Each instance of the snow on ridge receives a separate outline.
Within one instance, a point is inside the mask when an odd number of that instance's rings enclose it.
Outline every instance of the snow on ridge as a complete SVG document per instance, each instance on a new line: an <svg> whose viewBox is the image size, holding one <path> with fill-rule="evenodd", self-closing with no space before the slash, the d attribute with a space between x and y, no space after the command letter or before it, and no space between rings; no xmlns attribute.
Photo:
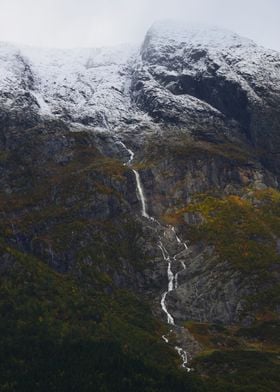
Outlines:
<svg viewBox="0 0 280 392"><path fill-rule="evenodd" d="M159 101L165 96L166 87L158 82L166 76L171 82L183 75L199 75L206 74L214 68L217 75L233 80L240 85L256 99L251 81L268 86L270 91L280 88L280 54L260 47L250 40L224 29L198 25L191 25L176 21L161 21L156 23L149 29L139 57L139 48L132 45L121 45L114 47L70 49L46 49L21 46L0 42L0 103L8 109L30 107L42 116L61 118L71 123L110 129L122 128L124 124L134 124L138 121L152 121L146 112L142 112L131 100L130 89L132 74L143 73L143 82L147 91L157 88L157 97ZM174 96L168 91L175 105L183 100L187 102L191 110L197 101L191 98Z"/></svg>
<svg viewBox="0 0 280 392"><path fill-rule="evenodd" d="M56 49L55 50L26 48L21 49L22 54L29 59L31 63L31 67L37 77L37 81L36 86L42 97L42 101L38 102L42 109L41 102L45 103L44 107L48 111L60 116L66 115L71 117L73 121L77 122L81 121L101 123L105 127L125 116L128 109L123 94L125 81L122 72L135 52L135 48L123 45L114 48L80 49L70 49L66 50Z"/></svg>
<svg viewBox="0 0 280 392"><path fill-rule="evenodd" d="M126 62L130 56L132 56L136 49L134 45L122 44L121 45L96 48L78 48L70 49L48 48L43 48L27 46L23 46L19 47L22 54L31 60L34 64L56 65L65 65L65 63L69 61L72 67L79 66L85 66L89 60L92 61L92 64L97 66L117 64L122 64Z"/></svg>
<svg viewBox="0 0 280 392"><path fill-rule="evenodd" d="M2 93L2 103L14 107L18 95L27 92L31 98L30 105L43 116L54 116L66 119L71 122L80 122L100 125L107 128L112 126L121 119L129 116L129 100L127 96L128 70L129 65L139 49L131 45L121 45L114 47L100 48L64 49L46 49L23 46L18 47L8 44L0 43L0 94ZM27 71L30 75L30 82L24 84L22 79L26 79ZM7 94L11 98L7 100Z"/></svg>
<svg viewBox="0 0 280 392"><path fill-rule="evenodd" d="M238 45L249 46L258 46L253 40L241 36L227 29L216 26L201 24L195 24L172 20L167 20L165 21L159 21L154 23L148 31L148 35L155 41L163 43L167 41L175 41L195 46L224 48L225 47L240 46Z"/></svg>
<svg viewBox="0 0 280 392"><path fill-rule="evenodd" d="M268 74L275 71L275 64L280 62L280 53L274 50L265 48L257 44L252 40L237 34L229 30L215 26L211 26L199 24L193 24L172 20L164 21L155 22L149 30L146 37L146 41L150 49L174 58L176 56L184 57L186 51L194 49L206 50L208 54L218 65L226 59L227 63L236 64L236 69L239 67L238 71L251 74L264 71ZM167 51L167 47L173 49ZM142 49L145 50L145 43Z"/></svg>
<svg viewBox="0 0 280 392"><path fill-rule="evenodd" d="M162 74L170 74L170 72L191 75L195 75L208 74L211 65L216 69L217 75L222 75L226 79L235 81L240 84L256 99L258 99L251 86L251 81L254 80L260 85L264 86L269 90L275 89L280 90L280 53L276 51L259 46L253 41L228 30L214 26L194 25L178 21L171 20L155 22L147 33L145 41L141 51L144 62L155 76Z"/></svg>

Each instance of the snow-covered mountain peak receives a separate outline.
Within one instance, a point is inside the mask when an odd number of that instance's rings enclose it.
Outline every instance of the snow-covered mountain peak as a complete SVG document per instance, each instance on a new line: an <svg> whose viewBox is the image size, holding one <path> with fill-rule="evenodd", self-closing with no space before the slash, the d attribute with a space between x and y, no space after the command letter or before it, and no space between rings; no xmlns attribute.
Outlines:
<svg viewBox="0 0 280 392"><path fill-rule="evenodd" d="M220 27L195 23L194 24L172 20L168 20L166 21L159 21L154 23L148 31L147 36L154 41L154 43L160 45L173 42L179 42L185 45L190 45L198 47L215 47L220 49L225 48L244 46L249 46L256 47L255 42L247 38L241 36L229 30Z"/></svg>
<svg viewBox="0 0 280 392"><path fill-rule="evenodd" d="M216 27L197 25L190 25L185 23L174 21L161 21L153 24L147 33L141 52L144 63L149 65L150 71L154 76L167 72L175 74L198 75L206 75L210 76L219 75L223 75L227 79L243 85L251 95L255 95L252 89L252 79L255 79L253 83L262 84L270 87L279 89L280 71L280 53L261 47L251 40L240 36L228 30Z"/></svg>
<svg viewBox="0 0 280 392"><path fill-rule="evenodd" d="M68 121L101 126L105 128L109 128L129 116L128 80L129 76L129 64L136 54L139 48L129 45L121 45L116 47L85 49L45 49L22 46L18 48L3 43L0 47L0 87L3 104L14 107L16 102L7 102L7 97L11 99L21 96L23 101L41 115L46 116L54 116ZM24 83L26 77L30 83Z"/></svg>
<svg viewBox="0 0 280 392"><path fill-rule="evenodd" d="M30 113L29 117L38 119L46 117L61 119L67 123L112 130L117 130L156 129L157 122L167 126L176 124L193 129L201 122L211 128L222 128L226 117L240 122L243 128L247 128L250 120L247 111L252 102L262 105L264 100L275 100L275 94L280 94L280 54L257 45L252 41L227 30L209 26L191 25L176 21L161 21L154 24L149 30L140 51L138 46L124 45L106 48L63 49L43 49L0 43L0 105L3 111L15 117L21 113Z"/></svg>
<svg viewBox="0 0 280 392"><path fill-rule="evenodd" d="M137 48L134 45L124 44L111 47L85 48L64 49L36 48L37 47L24 46L20 47L20 52L35 64L44 64L47 66L65 66L65 62L69 62L69 66L74 67L81 67L90 68L89 63L92 67L99 66L104 66L121 64L125 64L130 57L136 52Z"/></svg>

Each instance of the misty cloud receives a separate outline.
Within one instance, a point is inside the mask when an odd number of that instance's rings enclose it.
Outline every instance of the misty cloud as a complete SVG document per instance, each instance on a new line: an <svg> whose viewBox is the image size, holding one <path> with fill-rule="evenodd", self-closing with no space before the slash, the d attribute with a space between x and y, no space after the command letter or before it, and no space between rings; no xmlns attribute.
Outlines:
<svg viewBox="0 0 280 392"><path fill-rule="evenodd" d="M280 0L140 0L18 0L0 0L0 41L9 41L41 46L67 47L112 45L125 42L141 42L147 29L155 20L169 18L179 18L191 23L205 23L225 27L250 38L265 46L280 50L280 26L279 22Z"/></svg>

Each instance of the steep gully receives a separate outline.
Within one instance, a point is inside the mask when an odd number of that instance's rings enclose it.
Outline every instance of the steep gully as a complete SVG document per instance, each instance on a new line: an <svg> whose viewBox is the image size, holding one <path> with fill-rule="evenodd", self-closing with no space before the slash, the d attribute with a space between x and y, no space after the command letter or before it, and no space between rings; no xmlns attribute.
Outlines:
<svg viewBox="0 0 280 392"><path fill-rule="evenodd" d="M173 317L168 311L166 303L166 297L170 291L172 291L178 287L178 276L181 271L177 271L175 275L172 270L172 264L176 259L179 254L188 249L187 245L181 241L177 235L174 227L170 226L168 230L173 232L175 238L178 246L184 248L178 253L173 256L169 254L168 250L166 248L163 244L163 238L159 234L159 241L158 246L162 253L163 258L167 263L167 269L168 285L167 290L162 294L160 303L162 311L166 314L167 319L167 323L171 326L170 333L172 333L175 329L180 335L180 331L182 333L183 328L176 325ZM146 200L145 195L139 174L137 170L131 168L135 176L136 182L137 193L139 200L141 203L141 212L143 217L149 220L155 224L161 226L160 222L159 222L154 218L147 213L147 204ZM188 362L188 354L182 347L176 346L174 347L182 360L182 364L181 366L189 372L192 369L187 366ZM135 155L133 151L126 146L121 140L117 142L126 150L129 155L129 160L124 164L129 167L133 160ZM169 338L165 335L163 335L162 338L165 342L165 343L169 343ZM186 268L184 261L180 261L180 262L184 271ZM165 229L163 235L165 237Z"/></svg>

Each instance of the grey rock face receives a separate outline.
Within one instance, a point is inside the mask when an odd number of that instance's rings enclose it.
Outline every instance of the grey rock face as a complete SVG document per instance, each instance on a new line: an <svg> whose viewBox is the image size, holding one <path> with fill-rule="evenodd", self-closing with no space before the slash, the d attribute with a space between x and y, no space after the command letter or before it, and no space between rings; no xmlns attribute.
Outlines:
<svg viewBox="0 0 280 392"><path fill-rule="evenodd" d="M245 185L258 189L263 186L268 186L277 187L277 182L276 177L257 162L239 162L235 159L211 154L199 150L195 154L191 153L178 156L174 149L174 154L172 151L164 152L155 148L157 159L156 164L145 170L141 171L142 179L146 191L150 212L158 217L172 209L188 204L194 194L207 192L211 189L219 190L221 194L239 193ZM149 153L144 151L143 158L144 162L149 160ZM169 139L171 145L175 146L176 142L171 136Z"/></svg>
<svg viewBox="0 0 280 392"><path fill-rule="evenodd" d="M201 322L222 323L229 324L242 321L248 314L243 314L245 302L244 298L255 293L254 283L254 277L246 278L232 268L228 263L224 262L217 263L212 248L191 249L185 259L186 269L180 272L178 277L179 285L178 289L170 294L168 298L168 305L171 312L177 321L194 320Z"/></svg>

